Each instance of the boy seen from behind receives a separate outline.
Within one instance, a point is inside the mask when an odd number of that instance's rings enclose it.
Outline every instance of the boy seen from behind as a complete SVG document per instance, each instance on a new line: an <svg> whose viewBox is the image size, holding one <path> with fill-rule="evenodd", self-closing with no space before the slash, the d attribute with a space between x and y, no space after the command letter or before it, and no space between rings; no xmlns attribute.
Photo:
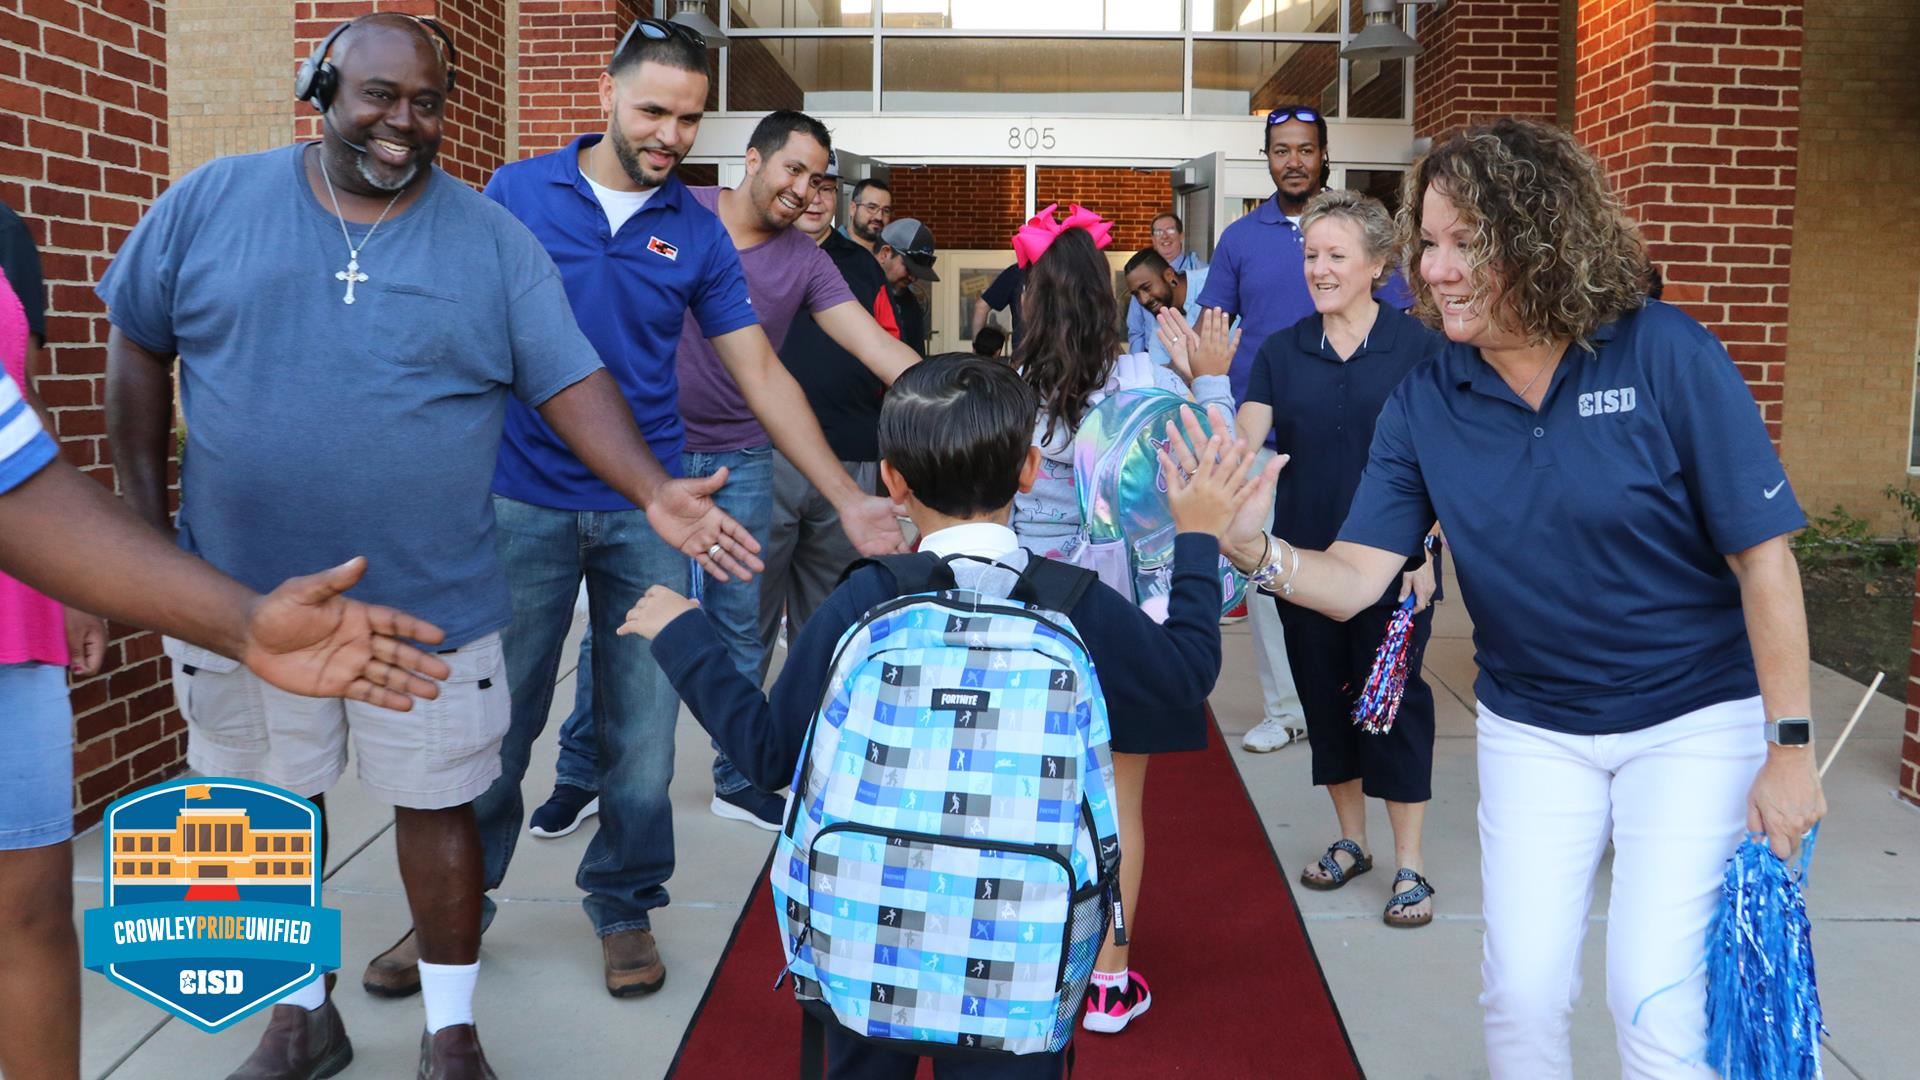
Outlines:
<svg viewBox="0 0 1920 1080"><path fill-rule="evenodd" d="M1029 560L1008 525L1014 495L1033 485L1040 459L1030 442L1037 400L1015 371L1001 363L957 355L938 357L909 369L889 389L879 419L880 476L893 500L906 506L922 537L920 551L948 562L959 587L994 594L990 581L1024 571ZM1128 599L1095 581L1065 612L1093 662L1111 726L1205 722L1202 709L1220 669L1218 538L1246 507L1263 514L1277 468L1250 475L1248 449L1231 441L1231 425L1222 423L1198 456L1203 464L1185 476L1162 458L1177 530L1168 619L1158 626ZM790 782L833 670L836 645L870 610L905 593L887 566L867 565L849 575L802 630L769 697L734 668L717 634L693 602L662 586L654 586L636 603L619 633L650 637L656 661L701 723L756 786L774 791ZM828 1076L841 1080L913 1076L918 1054L827 1025ZM1058 1078L1063 1052L984 1058L935 1058L935 1077Z"/></svg>

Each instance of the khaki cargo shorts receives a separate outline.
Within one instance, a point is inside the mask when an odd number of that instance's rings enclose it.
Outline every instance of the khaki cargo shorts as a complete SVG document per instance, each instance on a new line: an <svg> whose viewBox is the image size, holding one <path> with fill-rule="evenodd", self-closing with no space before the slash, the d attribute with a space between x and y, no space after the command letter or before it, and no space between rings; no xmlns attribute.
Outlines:
<svg viewBox="0 0 1920 1080"><path fill-rule="evenodd" d="M267 684L236 661L169 637L163 640L164 651L173 662L176 701L189 726L188 763L197 773L267 782L306 798L328 791L345 772L350 734L359 778L372 794L399 807L438 810L471 802L501 774L500 745L509 728L511 707L500 637L496 632L440 656L452 669L434 701L416 699L410 712L394 711L351 700L312 698L288 693Z"/></svg>

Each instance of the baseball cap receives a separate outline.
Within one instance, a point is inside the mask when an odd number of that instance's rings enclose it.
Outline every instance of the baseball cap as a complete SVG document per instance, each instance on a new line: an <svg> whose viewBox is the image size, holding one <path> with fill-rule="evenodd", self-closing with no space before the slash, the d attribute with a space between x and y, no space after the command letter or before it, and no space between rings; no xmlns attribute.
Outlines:
<svg viewBox="0 0 1920 1080"><path fill-rule="evenodd" d="M838 178L840 174L837 161L837 153L830 149L824 175L828 177Z"/></svg>
<svg viewBox="0 0 1920 1080"><path fill-rule="evenodd" d="M901 254L913 275L920 280L939 281L939 275L932 269L936 258L934 238L930 230L915 218L901 218L893 221L884 228L881 234L881 242Z"/></svg>

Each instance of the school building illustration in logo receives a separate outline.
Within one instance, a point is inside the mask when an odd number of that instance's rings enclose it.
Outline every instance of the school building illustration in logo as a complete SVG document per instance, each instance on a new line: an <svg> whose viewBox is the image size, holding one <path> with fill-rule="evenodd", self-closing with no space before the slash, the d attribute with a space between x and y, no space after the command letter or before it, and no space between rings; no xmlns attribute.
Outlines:
<svg viewBox="0 0 1920 1080"><path fill-rule="evenodd" d="M157 785L115 802L106 813L104 855L105 906L85 915L85 963L118 984L208 1031L219 1031L339 965L339 912L320 907L320 878L324 868L317 809L308 801L271 786L230 779L196 778Z"/></svg>

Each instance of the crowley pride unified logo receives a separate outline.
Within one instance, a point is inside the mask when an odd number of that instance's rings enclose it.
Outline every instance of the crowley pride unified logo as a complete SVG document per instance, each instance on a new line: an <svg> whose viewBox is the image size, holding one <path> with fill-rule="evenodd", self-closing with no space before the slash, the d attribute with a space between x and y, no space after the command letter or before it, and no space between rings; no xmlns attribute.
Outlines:
<svg viewBox="0 0 1920 1080"><path fill-rule="evenodd" d="M112 803L104 820L104 906L84 913L84 963L113 981L208 1032L220 1031L340 965L339 912L320 907L319 813L312 803L272 786L227 778L192 778L149 787Z"/></svg>

